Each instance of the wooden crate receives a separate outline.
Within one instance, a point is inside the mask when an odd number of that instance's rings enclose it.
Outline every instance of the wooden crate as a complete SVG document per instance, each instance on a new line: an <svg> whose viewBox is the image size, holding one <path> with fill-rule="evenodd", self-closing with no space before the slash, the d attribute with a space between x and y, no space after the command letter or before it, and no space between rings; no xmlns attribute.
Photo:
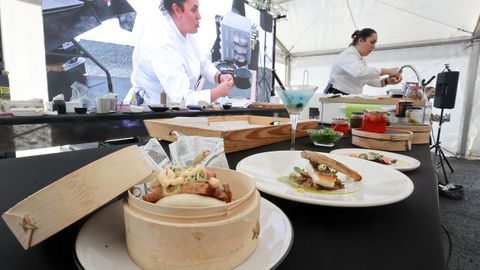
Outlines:
<svg viewBox="0 0 480 270"><path fill-rule="evenodd" d="M169 141L176 141L176 136L171 132L177 131L190 136L218 137L224 139L224 147L226 153L234 152L257 147L291 139L291 127L290 120L286 118L245 115L239 115L237 116L220 116L208 117L208 123L218 122L247 121L252 125L263 125L258 127L248 128L241 128L233 130L222 131L209 126L201 127L197 127L187 124L171 123L171 119L160 119L144 120L145 125L151 137L157 138ZM318 120L300 120L297 126L296 137L307 136L307 130L316 128L318 124ZM279 125L272 125L274 121L279 121Z"/></svg>
<svg viewBox="0 0 480 270"><path fill-rule="evenodd" d="M367 148L379 150L394 151L406 151L411 150L411 146L412 142L413 132L405 130L395 130L387 128L385 133L378 133L362 131L361 129L354 128L352 131L352 144L362 147Z"/></svg>
<svg viewBox="0 0 480 270"><path fill-rule="evenodd" d="M419 124L415 125L414 124L410 125L406 124L400 125L395 124L390 126L389 125L389 129L394 130L405 130L413 132L412 144L428 144L430 140L430 133L432 128L431 125L423 125Z"/></svg>

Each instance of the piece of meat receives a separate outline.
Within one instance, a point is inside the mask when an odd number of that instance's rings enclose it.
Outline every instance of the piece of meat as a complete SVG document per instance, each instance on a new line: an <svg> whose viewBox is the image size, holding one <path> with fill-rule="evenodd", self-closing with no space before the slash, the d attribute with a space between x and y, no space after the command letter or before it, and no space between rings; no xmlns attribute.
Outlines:
<svg viewBox="0 0 480 270"><path fill-rule="evenodd" d="M352 169L340 162L321 154L306 150L305 150L301 152L302 159L303 158L304 158L310 161L312 161L318 164L324 164L328 167L332 169L336 170L342 173L355 180L356 181L360 181L362 178L362 176Z"/></svg>
<svg viewBox="0 0 480 270"><path fill-rule="evenodd" d="M232 192L231 192L228 184L224 183L215 188L210 183L206 182L197 181L183 184L176 186L170 186L166 188L153 189L147 194L143 196L143 200L154 203L166 196L174 195L179 194L193 194L211 197L224 201L228 203L232 201Z"/></svg>

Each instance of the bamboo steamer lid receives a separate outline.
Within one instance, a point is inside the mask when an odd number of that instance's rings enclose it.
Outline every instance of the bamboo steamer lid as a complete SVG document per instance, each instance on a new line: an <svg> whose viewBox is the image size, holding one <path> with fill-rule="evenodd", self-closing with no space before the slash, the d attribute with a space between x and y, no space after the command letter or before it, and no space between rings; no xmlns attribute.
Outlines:
<svg viewBox="0 0 480 270"><path fill-rule="evenodd" d="M137 146L129 146L104 157L81 168L65 176L26 198L5 212L2 217L24 249L34 246L82 218L110 201L150 175L152 171L141 152Z"/></svg>

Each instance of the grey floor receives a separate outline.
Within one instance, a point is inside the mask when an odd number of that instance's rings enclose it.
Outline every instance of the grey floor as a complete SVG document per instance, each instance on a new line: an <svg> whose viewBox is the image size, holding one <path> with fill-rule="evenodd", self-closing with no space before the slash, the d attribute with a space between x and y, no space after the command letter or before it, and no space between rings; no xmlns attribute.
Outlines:
<svg viewBox="0 0 480 270"><path fill-rule="evenodd" d="M440 196L439 200L441 221L443 228L443 240L445 252L445 257L448 262L448 269L458 270L456 269L469 270L480 269L480 227L477 225L480 220L480 160L469 160L454 158L447 158L454 170L454 174L447 168L447 176L450 183L458 184L463 186L464 194L463 199L456 200ZM438 167L437 172L440 182L444 182L444 178L442 170Z"/></svg>
<svg viewBox="0 0 480 270"><path fill-rule="evenodd" d="M480 269L480 228L477 224L480 220L480 160L475 161L471 161L463 159L448 158L455 172L448 171L448 177L451 183L463 185L464 193L464 198L460 200L455 200L443 197L439 198L441 221L443 229L443 238L445 253L445 257L448 262L448 269L475 270ZM131 71L131 54L134 49L130 46L122 46L85 40L79 42L93 55L108 68L113 77L120 77L129 78ZM103 71L98 68L93 62L87 60L86 68L88 73L95 76L104 76ZM440 170L440 178L440 182L443 182L443 174Z"/></svg>

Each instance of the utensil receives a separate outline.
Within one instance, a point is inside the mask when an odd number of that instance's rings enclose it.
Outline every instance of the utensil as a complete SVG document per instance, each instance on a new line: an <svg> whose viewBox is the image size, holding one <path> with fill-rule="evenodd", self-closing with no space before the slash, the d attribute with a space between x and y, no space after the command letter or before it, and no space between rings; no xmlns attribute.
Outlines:
<svg viewBox="0 0 480 270"><path fill-rule="evenodd" d="M157 112L164 112L168 110L169 108L162 105L148 105L148 106L152 111Z"/></svg>
<svg viewBox="0 0 480 270"><path fill-rule="evenodd" d="M279 86L275 86L275 90L285 106L288 112L290 117L292 133L291 138L291 145L290 149L295 151L295 134L299 116L315 92L318 88L317 86L301 85L281 85Z"/></svg>

